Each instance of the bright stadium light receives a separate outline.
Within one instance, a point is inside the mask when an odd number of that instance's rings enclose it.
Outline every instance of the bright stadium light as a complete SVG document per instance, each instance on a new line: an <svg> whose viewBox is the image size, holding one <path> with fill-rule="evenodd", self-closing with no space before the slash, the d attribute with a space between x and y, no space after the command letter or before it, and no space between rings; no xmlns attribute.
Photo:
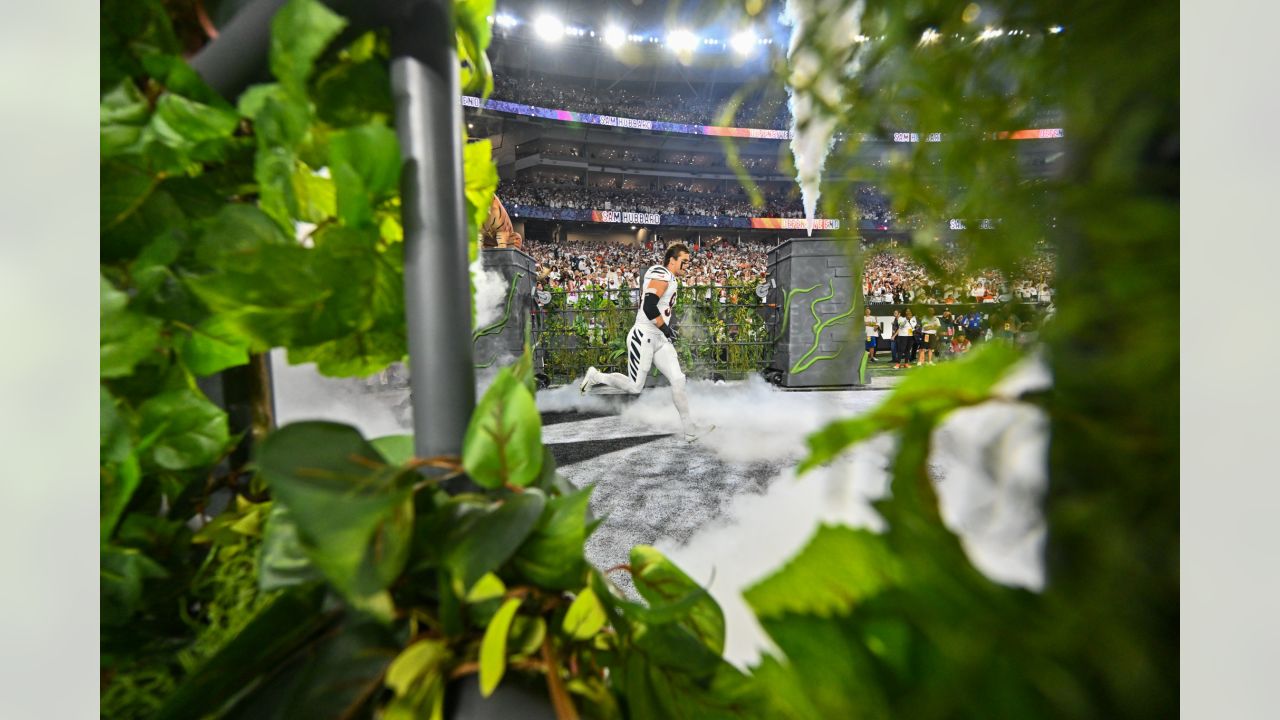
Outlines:
<svg viewBox="0 0 1280 720"><path fill-rule="evenodd" d="M615 25L610 25L604 31L603 35L604 43L611 48L617 48L623 45L627 38L625 32L619 27Z"/></svg>
<svg viewBox="0 0 1280 720"><path fill-rule="evenodd" d="M1048 28L1048 32L1052 34L1058 34L1063 31L1063 27L1060 25L1055 25Z"/></svg>
<svg viewBox="0 0 1280 720"><path fill-rule="evenodd" d="M691 52L695 51L699 43L700 39L690 31L682 29L671 31L667 36L666 41L667 46L673 51L678 53Z"/></svg>
<svg viewBox="0 0 1280 720"><path fill-rule="evenodd" d="M498 26L504 28L510 28L516 25L519 22L512 16L505 13L500 13L494 17L494 23Z"/></svg>
<svg viewBox="0 0 1280 720"><path fill-rule="evenodd" d="M746 29L732 36L730 44L735 53L742 55L748 55L754 52L755 48L758 44L758 39L752 29Z"/></svg>
<svg viewBox="0 0 1280 720"><path fill-rule="evenodd" d="M553 16L544 14L539 16L534 22L534 31L537 36L545 42L554 43L561 40L565 33L564 27L561 21Z"/></svg>
<svg viewBox="0 0 1280 720"><path fill-rule="evenodd" d="M919 43L921 46L935 44L941 36L937 31L932 28L927 28L922 34Z"/></svg>

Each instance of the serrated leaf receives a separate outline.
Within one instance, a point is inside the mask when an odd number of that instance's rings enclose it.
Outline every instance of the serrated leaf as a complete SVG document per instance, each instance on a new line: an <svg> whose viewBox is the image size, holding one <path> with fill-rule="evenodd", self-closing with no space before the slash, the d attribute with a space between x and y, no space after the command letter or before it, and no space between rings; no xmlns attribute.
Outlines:
<svg viewBox="0 0 1280 720"><path fill-rule="evenodd" d="M298 220L318 224L336 216L337 212L337 198L335 185L332 179L318 175L303 164L296 168L293 179L293 188L298 207Z"/></svg>
<svg viewBox="0 0 1280 720"><path fill-rule="evenodd" d="M485 223L499 179L497 168L492 156L492 146L489 140L481 139L473 142L467 142L463 149L463 163L464 195L466 200L468 224L468 240L473 245L477 245L480 229Z"/></svg>
<svg viewBox="0 0 1280 720"><path fill-rule="evenodd" d="M315 61L330 43L347 24L346 20L332 11L316 0L289 0L276 14L272 21L272 29L270 51L270 66L273 73L288 90L300 97L305 97L307 80L311 74Z"/></svg>
<svg viewBox="0 0 1280 720"><path fill-rule="evenodd" d="M331 167L344 164L353 169L362 182L364 191L374 200L378 200L397 189L400 177L401 160L398 140L394 130L378 124L370 124L344 130L331 135L329 144ZM343 192L341 184L338 188L339 196Z"/></svg>
<svg viewBox="0 0 1280 720"><path fill-rule="evenodd" d="M229 138L239 125L239 115L233 111L203 104L172 93L166 93L158 99L155 111L151 118L150 126L159 142L176 149L189 149L204 142Z"/></svg>
<svg viewBox="0 0 1280 720"><path fill-rule="evenodd" d="M123 377L131 374L138 363L155 355L161 340L162 323L159 319L139 314L128 309L129 297L117 288L104 276L100 276L100 375L105 378Z"/></svg>
<svg viewBox="0 0 1280 720"><path fill-rule="evenodd" d="M789 613L808 614L825 617L848 612L863 600L876 595L901 581L902 571L898 560L885 544L884 538L869 531L840 526L822 525L801 551L785 565L744 591L744 597L758 617L765 618Z"/></svg>
<svg viewBox="0 0 1280 720"><path fill-rule="evenodd" d="M365 61L342 63L327 71L316 79L314 93L318 116L327 123L335 127L347 127L369 122L378 116L389 118L394 116L395 108L391 93L391 83L386 61L378 58Z"/></svg>
<svg viewBox="0 0 1280 720"><path fill-rule="evenodd" d="M156 466L171 470L183 470L209 465L219 458L230 444L226 413L197 390L186 388L159 394L149 399L138 408L141 436L155 435L155 441L142 456Z"/></svg>
<svg viewBox="0 0 1280 720"><path fill-rule="evenodd" d="M386 588L398 577L406 561L413 530L412 488L398 468L387 466L374 448L352 427L329 422L302 422L287 426L270 435L259 447L258 466L277 500L287 506L297 526L303 546L311 560L351 604L387 621L393 609Z"/></svg>
<svg viewBox="0 0 1280 720"><path fill-rule="evenodd" d="M576 640L585 640L589 639L599 632L606 622L606 616L602 605L591 588L587 587L581 591L570 606L565 616L562 626L563 631L572 638Z"/></svg>
<svg viewBox="0 0 1280 720"><path fill-rule="evenodd" d="M192 373L198 376L211 375L227 368L247 364L249 360L249 341L238 333L224 318L216 316L199 323L186 337L180 347L180 356L183 362Z"/></svg>
<svg viewBox="0 0 1280 720"><path fill-rule="evenodd" d="M463 445L463 464L472 480L483 487L496 488L509 484L520 487L527 486L537 478L542 465L541 420L535 403L527 388L516 379L509 368L503 368L478 405L468 426Z"/></svg>
<svg viewBox="0 0 1280 720"><path fill-rule="evenodd" d="M100 227L105 230L120 223L140 209L159 184L159 180L156 176L137 166L121 160L114 160L100 165ZM138 243L139 247L150 237Z"/></svg>
<svg viewBox="0 0 1280 720"><path fill-rule="evenodd" d="M505 673L507 662L507 638L512 622L521 602L520 598L511 598L504 603L486 628L481 644L479 656L481 695L487 698L493 694Z"/></svg>
<svg viewBox="0 0 1280 720"><path fill-rule="evenodd" d="M114 124L124 124L141 125L145 123L149 115L149 106L145 98L131 79L124 79L101 98L100 107L100 121L101 125Z"/></svg>

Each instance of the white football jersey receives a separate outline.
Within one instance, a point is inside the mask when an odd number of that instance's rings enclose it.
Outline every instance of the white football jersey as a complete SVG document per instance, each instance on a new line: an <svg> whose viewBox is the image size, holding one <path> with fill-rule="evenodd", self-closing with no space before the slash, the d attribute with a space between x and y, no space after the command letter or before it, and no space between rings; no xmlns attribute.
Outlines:
<svg viewBox="0 0 1280 720"><path fill-rule="evenodd" d="M651 281L656 280L667 282L667 286L664 292L660 294L657 306L664 323L669 323L675 302L675 297L678 287L678 282L675 275L661 265L653 265L645 272L642 282L641 304L638 309L636 323L642 327L647 326L657 328L656 324L645 315L643 305L644 295L650 292Z"/></svg>

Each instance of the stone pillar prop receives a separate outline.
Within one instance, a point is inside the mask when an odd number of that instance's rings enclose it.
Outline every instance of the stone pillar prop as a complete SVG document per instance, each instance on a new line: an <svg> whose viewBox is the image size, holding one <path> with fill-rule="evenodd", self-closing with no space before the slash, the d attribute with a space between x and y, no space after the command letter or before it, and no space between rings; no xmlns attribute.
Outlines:
<svg viewBox="0 0 1280 720"><path fill-rule="evenodd" d="M523 351L526 324L531 321L534 305L534 291L536 287L536 261L529 255L515 248L485 248L480 252L484 270L501 274L506 286L498 319L491 324L473 329L473 352L476 368L483 369L513 362ZM534 350L534 371L541 374L543 366L542 351ZM532 346L537 339L535 330L529 340Z"/></svg>
<svg viewBox="0 0 1280 720"><path fill-rule="evenodd" d="M775 305L777 322L774 328L773 362L764 375L772 382L788 388L850 387L864 385L867 378L859 372L865 343L862 325L863 297L857 290L860 282L846 252L856 238L795 238L784 241L768 254L769 289L768 302Z"/></svg>

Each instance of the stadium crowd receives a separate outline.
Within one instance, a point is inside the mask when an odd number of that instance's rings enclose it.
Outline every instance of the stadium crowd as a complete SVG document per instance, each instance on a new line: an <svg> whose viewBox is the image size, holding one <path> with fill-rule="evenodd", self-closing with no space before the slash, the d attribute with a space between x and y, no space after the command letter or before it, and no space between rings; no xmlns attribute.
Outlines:
<svg viewBox="0 0 1280 720"><path fill-rule="evenodd" d="M498 194L511 211L517 213L521 207L534 207L608 210L693 216L804 218L804 211L800 199L781 192L764 194L764 207L754 208L744 190L736 186L731 191L717 190L711 182L664 180L662 189L635 187L637 180L633 178L622 180L609 177L593 178L591 186L583 186L581 175L535 175L532 180L504 181L499 185ZM862 187L854 197L859 216L887 227L896 220L887 197L871 187Z"/></svg>
<svg viewBox="0 0 1280 720"><path fill-rule="evenodd" d="M593 88L554 81L540 76L516 76L496 73L492 99L593 114L703 125L715 125L727 98L704 98L690 92L659 93L653 94L636 92L623 87ZM734 125L775 129L787 129L790 119L783 96L753 98L743 103L736 114Z"/></svg>
<svg viewBox="0 0 1280 720"><path fill-rule="evenodd" d="M930 276L920 264L893 250L869 250L864 273L864 297L867 303L901 304L918 303L936 304L1016 302L1051 303L1053 256L1044 250L1019 269L1018 277L1009 282L993 269L952 282ZM557 289L570 293L570 303L582 292L625 289L636 290L640 274L662 254L652 241L642 246L603 241L584 241L562 244L526 241L523 249L532 255L538 265L538 286L545 291ZM682 283L689 286L753 287L766 280L768 244L753 242L717 242L693 247L692 258ZM954 254L943 258L944 269L956 274L960 261Z"/></svg>

